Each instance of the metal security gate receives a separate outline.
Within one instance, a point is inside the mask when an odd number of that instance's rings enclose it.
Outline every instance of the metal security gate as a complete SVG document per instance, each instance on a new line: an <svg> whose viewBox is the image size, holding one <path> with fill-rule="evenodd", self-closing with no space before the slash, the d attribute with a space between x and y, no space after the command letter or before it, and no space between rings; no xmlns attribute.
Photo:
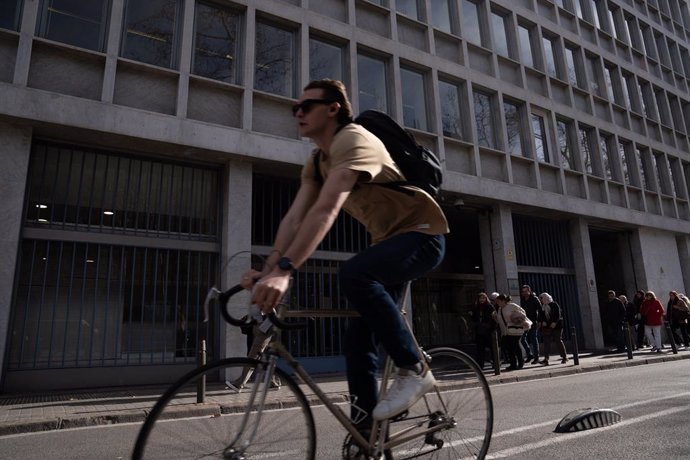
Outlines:
<svg viewBox="0 0 690 460"><path fill-rule="evenodd" d="M537 295L547 291L562 308L564 313L564 334L569 340L571 326L575 326L578 331L582 330L580 309L568 222L513 215L513 224L518 270L518 277L520 285L528 284Z"/></svg>
<svg viewBox="0 0 690 460"><path fill-rule="evenodd" d="M202 323L201 307L209 285L217 279L219 246L218 225L219 169L147 159L97 150L37 141L32 148L24 216L24 226L11 312L7 357L6 387L21 386L22 382L54 380L57 386L85 386L102 383L102 375L117 376L108 384L149 383L169 380L171 374L182 372L180 365L195 364L200 339L208 340L211 355L216 348L216 322ZM157 368L155 372L142 371L142 366ZM160 371L173 365L178 371Z"/></svg>

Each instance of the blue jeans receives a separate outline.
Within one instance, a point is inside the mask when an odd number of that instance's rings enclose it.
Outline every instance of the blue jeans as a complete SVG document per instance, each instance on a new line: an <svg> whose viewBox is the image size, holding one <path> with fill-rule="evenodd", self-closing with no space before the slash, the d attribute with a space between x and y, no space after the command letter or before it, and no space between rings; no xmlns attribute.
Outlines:
<svg viewBox="0 0 690 460"><path fill-rule="evenodd" d="M378 343L382 346L398 367L413 366L421 360L412 335L398 309L397 302L401 295L405 282L424 276L442 261L445 250L445 237L441 235L433 236L415 232L411 232L395 236L369 247L343 264L339 275L340 285L350 305L361 315L351 321L345 339L345 352L348 384L351 398L356 397L356 406L370 415L378 400L377 372L378 368ZM352 408L352 419L357 417L358 411Z"/></svg>
<svg viewBox="0 0 690 460"><path fill-rule="evenodd" d="M521 343L524 348L529 354L525 359L537 359L539 356L539 347L537 331L537 327L533 324L531 328L522 335L521 339Z"/></svg>

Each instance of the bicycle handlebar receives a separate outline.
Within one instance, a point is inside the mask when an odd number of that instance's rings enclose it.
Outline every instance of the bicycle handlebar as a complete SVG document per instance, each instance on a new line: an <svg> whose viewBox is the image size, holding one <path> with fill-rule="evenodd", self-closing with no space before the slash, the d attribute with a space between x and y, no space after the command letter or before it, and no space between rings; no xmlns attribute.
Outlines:
<svg viewBox="0 0 690 460"><path fill-rule="evenodd" d="M247 316L247 320L239 319L231 315L228 308L228 302L230 298L245 289L238 284L225 291L221 291L214 286L210 288L204 303L204 322L208 322L209 314L209 304L211 300L218 300L221 304L220 311L225 321L236 327L251 326L258 322L254 319ZM280 329L291 330L303 329L307 327L307 322L288 323L278 318L274 310L266 315L273 325Z"/></svg>

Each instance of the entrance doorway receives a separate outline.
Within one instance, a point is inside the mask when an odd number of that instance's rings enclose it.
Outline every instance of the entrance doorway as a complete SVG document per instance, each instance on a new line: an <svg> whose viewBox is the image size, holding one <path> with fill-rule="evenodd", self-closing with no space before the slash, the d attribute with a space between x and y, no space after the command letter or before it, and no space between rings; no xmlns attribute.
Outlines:
<svg viewBox="0 0 690 460"><path fill-rule="evenodd" d="M616 346L616 330L612 325L613 320L608 309L607 291L611 290L615 291L617 296L623 294L631 301L634 291L633 286L626 288L625 276L630 264L630 252L624 245L626 241L625 235L621 233L596 229L590 229L590 242L596 281L597 297L599 302L600 316L605 346Z"/></svg>

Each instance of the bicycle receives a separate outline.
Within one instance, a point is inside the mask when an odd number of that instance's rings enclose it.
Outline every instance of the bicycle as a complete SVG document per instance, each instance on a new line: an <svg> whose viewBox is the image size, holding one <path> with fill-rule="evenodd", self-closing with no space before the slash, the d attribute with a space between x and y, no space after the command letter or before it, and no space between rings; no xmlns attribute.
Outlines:
<svg viewBox="0 0 690 460"><path fill-rule="evenodd" d="M437 382L436 387L407 410L391 419L379 422L375 421L368 439L357 430L355 424L335 402L331 401L280 341L278 333L258 359L228 358L209 363L186 374L168 388L152 409L140 430L133 453L133 459L167 458L201 458L248 459L301 458L312 459L316 458L316 434L313 414L306 397L292 376L277 366L278 358L284 359L294 372L345 429L348 433L342 447L342 458L350 459L413 458L428 454L432 458L484 458L488 451L493 427L493 404L487 380L473 359L458 349L444 347L421 351ZM205 374L238 375L246 366L253 374L253 382L247 382L246 393L223 389L210 396L216 401L224 401L221 412L208 413L206 404L195 404L196 381ZM221 313L227 322L237 327L250 324L230 315L226 306L229 298L243 289L238 285L224 292L212 288L205 302L206 312L210 300L216 299L222 304ZM270 384L274 375L279 377L283 385L279 391L292 393L279 404L272 404L267 400ZM278 330L301 329L305 325L286 323L273 313L267 316ZM394 366L388 357L381 375L381 394L387 388ZM404 316L404 298L409 295L410 283L406 284L405 293L398 306ZM290 414L284 414L286 405L291 405ZM175 423L183 416L185 423ZM190 415L190 406L197 412Z"/></svg>

